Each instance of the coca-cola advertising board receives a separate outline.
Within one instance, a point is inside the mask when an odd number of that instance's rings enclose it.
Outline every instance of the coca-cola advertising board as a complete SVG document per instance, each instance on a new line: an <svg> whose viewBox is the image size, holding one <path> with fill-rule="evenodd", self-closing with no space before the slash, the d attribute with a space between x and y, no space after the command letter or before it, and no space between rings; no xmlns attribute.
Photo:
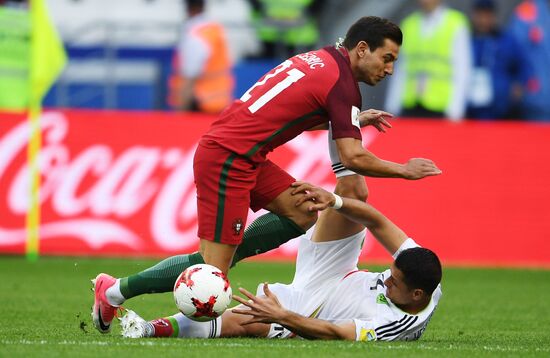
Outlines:
<svg viewBox="0 0 550 358"><path fill-rule="evenodd" d="M41 207L40 250L42 255L148 256L159 257L194 251L197 247L196 193L193 181L192 159L197 141L208 128L213 118L205 115L138 112L75 111L48 111L41 117L42 145L39 160L41 175L40 203ZM434 249L446 264L550 266L550 211L547 206L550 201L550 124L503 122L463 123L417 120L394 120L392 129L386 134L380 134L371 128L363 130L363 145L381 158L403 163L414 156L433 159L443 171L443 175L416 181L393 179L366 178L370 193L368 200L421 244ZM30 128L24 116L0 112L0 253L23 254L26 238L25 219L29 204L29 173L26 156ZM270 158L298 178L332 189L335 183L327 151L326 131L305 132L271 154ZM368 235L361 259L378 262L389 261L389 255ZM296 239L281 248L261 257L268 259L293 259L296 253ZM250 214L249 222L261 213Z"/></svg>

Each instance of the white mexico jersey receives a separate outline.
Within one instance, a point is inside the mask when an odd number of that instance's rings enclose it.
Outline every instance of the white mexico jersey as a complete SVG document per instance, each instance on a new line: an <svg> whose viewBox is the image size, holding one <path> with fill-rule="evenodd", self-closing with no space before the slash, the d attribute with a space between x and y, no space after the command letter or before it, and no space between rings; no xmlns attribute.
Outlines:
<svg viewBox="0 0 550 358"><path fill-rule="evenodd" d="M372 340L416 340L422 335L442 295L440 284L436 289L428 306L420 313L413 315L402 311L387 298L384 282L391 274L389 269L381 273L366 272L357 269L357 263L365 233L361 232L344 239L319 243L312 242L306 238L300 238L295 276L291 284L270 283L269 288L275 293L283 306L292 311L307 317L314 317L336 323L355 321L356 329L356 339L361 341ZM278 324L272 324L267 338L292 338L294 334ZM393 255L395 259L403 250L419 246L409 237ZM258 296L263 294L261 284L257 291Z"/></svg>
<svg viewBox="0 0 550 358"><path fill-rule="evenodd" d="M338 284L321 309L317 317L335 323L341 323L353 319L356 326L356 339L361 341L372 340L416 340L422 335L436 307L441 296L441 289L440 284L436 289L428 306L422 311L415 315L404 312L392 303L386 296L386 287L383 282L391 275L389 269L381 273L374 273L362 271L356 271L349 274Z"/></svg>

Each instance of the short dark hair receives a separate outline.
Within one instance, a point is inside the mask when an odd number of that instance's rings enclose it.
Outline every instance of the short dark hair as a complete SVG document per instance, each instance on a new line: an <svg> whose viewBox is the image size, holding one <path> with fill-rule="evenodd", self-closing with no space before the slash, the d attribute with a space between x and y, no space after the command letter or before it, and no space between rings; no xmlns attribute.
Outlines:
<svg viewBox="0 0 550 358"><path fill-rule="evenodd" d="M203 9L205 5L205 1L203 0L184 0L184 1L186 5L187 9Z"/></svg>
<svg viewBox="0 0 550 358"><path fill-rule="evenodd" d="M343 43L344 47L349 50L353 49L360 41L365 41L369 46L371 52L384 45L384 39L389 39L401 46L403 38L403 34L399 26L386 19L374 16L368 16L358 19L349 29Z"/></svg>
<svg viewBox="0 0 550 358"><path fill-rule="evenodd" d="M441 281L442 275L442 269L440 261L436 254L432 251L428 249L420 247L416 247L402 251L395 260L394 264L403 274L406 285L411 289L416 289L418 288L424 290L427 294L431 295Z"/></svg>
<svg viewBox="0 0 550 358"><path fill-rule="evenodd" d="M473 5L473 9L476 10L495 11L496 11L496 6L493 0L476 0Z"/></svg>

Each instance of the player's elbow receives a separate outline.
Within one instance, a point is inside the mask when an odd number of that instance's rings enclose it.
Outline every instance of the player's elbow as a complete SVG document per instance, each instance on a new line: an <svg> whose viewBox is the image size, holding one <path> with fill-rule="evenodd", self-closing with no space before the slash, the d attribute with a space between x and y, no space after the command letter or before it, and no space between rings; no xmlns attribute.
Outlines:
<svg viewBox="0 0 550 358"><path fill-rule="evenodd" d="M335 325L332 330L332 334L333 338L332 339L342 340L355 341L356 336L355 335L355 329L351 329L351 327L346 325L346 326Z"/></svg>
<svg viewBox="0 0 550 358"><path fill-rule="evenodd" d="M355 172L360 172L362 169L362 161L363 163L362 155L358 154L351 154L341 158L342 165L347 169L352 171Z"/></svg>

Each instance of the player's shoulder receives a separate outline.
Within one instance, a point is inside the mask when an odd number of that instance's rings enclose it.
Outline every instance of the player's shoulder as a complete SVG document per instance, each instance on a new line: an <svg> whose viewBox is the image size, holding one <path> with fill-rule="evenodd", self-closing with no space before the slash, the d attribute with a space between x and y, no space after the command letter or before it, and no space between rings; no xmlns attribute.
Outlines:
<svg viewBox="0 0 550 358"><path fill-rule="evenodd" d="M342 70L334 57L325 48L320 49L295 55L291 60L295 67L304 74L306 80L301 83L308 83L317 92L327 93L339 82Z"/></svg>
<svg viewBox="0 0 550 358"><path fill-rule="evenodd" d="M322 78L338 77L339 73L338 63L334 57L327 50L327 48L325 48L298 54L293 57L292 60L298 68L308 73L308 75L317 75Z"/></svg>

